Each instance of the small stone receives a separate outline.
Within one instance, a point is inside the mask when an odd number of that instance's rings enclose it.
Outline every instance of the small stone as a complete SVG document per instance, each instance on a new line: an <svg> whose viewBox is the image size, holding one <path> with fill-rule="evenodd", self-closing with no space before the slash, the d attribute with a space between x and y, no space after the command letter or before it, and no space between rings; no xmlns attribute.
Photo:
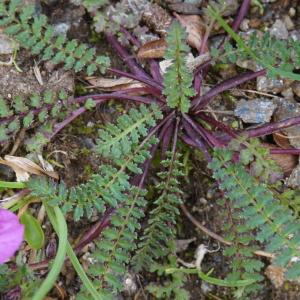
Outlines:
<svg viewBox="0 0 300 300"><path fill-rule="evenodd" d="M273 285L278 289L284 284L285 279L284 274L286 271L284 268L272 265L269 265L266 269L265 274L270 280Z"/></svg>
<svg viewBox="0 0 300 300"><path fill-rule="evenodd" d="M278 19L273 25L270 30L270 34L275 37L279 39L288 39L288 31L284 22L283 21Z"/></svg>
<svg viewBox="0 0 300 300"><path fill-rule="evenodd" d="M138 288L135 280L135 276L133 274L127 273L124 278L123 283L124 290L128 295L132 295L135 294Z"/></svg>
<svg viewBox="0 0 300 300"><path fill-rule="evenodd" d="M292 88L294 93L297 97L300 97L300 82L295 82L292 84Z"/></svg>
<svg viewBox="0 0 300 300"><path fill-rule="evenodd" d="M0 54L3 55L12 54L15 48L15 42L6 35L4 34L0 34Z"/></svg>
<svg viewBox="0 0 300 300"><path fill-rule="evenodd" d="M238 102L236 108L234 112L235 116L237 116L241 118L245 123L264 123L269 122L277 106L276 104L269 100L265 98L257 98L259 99L249 100L251 101L242 100Z"/></svg>
<svg viewBox="0 0 300 300"><path fill-rule="evenodd" d="M250 22L249 19L245 19L241 22L240 27L240 28L242 31L246 31L249 30L250 26L249 25Z"/></svg>
<svg viewBox="0 0 300 300"><path fill-rule="evenodd" d="M62 22L64 23L59 23L54 25L53 28L54 26L54 33L57 35L62 35L66 36L66 35L68 31L71 27L72 26L68 23Z"/></svg>
<svg viewBox="0 0 300 300"><path fill-rule="evenodd" d="M226 3L226 7L224 11L222 12L223 16L230 16L236 14L236 12L239 6L239 4L237 0L227 0Z"/></svg>
<svg viewBox="0 0 300 300"><path fill-rule="evenodd" d="M274 120L277 121L285 120L286 119L299 116L300 112L300 107L299 103L296 102L291 100L283 99L279 99L278 102L278 107L275 114L274 115ZM290 144L294 147L296 148L300 148L300 127L298 124L297 126L293 126L289 128L284 129L282 132L286 135L288 136Z"/></svg>
<svg viewBox="0 0 300 300"><path fill-rule="evenodd" d="M0 168L0 180L9 181L13 181L15 177L15 174L13 170L9 167L5 165L2 165L1 163Z"/></svg>
<svg viewBox="0 0 300 300"><path fill-rule="evenodd" d="M182 252L186 250L190 244L191 243L195 241L196 240L195 236L194 238L188 239L182 239L174 241L176 242L176 253L178 253Z"/></svg>
<svg viewBox="0 0 300 300"><path fill-rule="evenodd" d="M286 183L288 187L295 188L295 189L299 189L300 185L300 165L298 165L292 172L289 178L288 178Z"/></svg>
<svg viewBox="0 0 300 300"><path fill-rule="evenodd" d="M213 291L213 286L210 284L204 281L202 281L201 284L201 290L204 295L208 295L209 293Z"/></svg>
<svg viewBox="0 0 300 300"><path fill-rule="evenodd" d="M290 17L294 17L296 15L296 11L294 7L292 7L288 10L290 11L288 12Z"/></svg>
<svg viewBox="0 0 300 300"><path fill-rule="evenodd" d="M294 29L295 26L292 20L289 15L285 15L283 18L283 21L287 29L287 30L291 30Z"/></svg>
<svg viewBox="0 0 300 300"><path fill-rule="evenodd" d="M274 79L268 78L264 76L259 76L257 79L257 89L258 91L267 92L277 93L281 92L284 88L284 81L281 79Z"/></svg>
<svg viewBox="0 0 300 300"><path fill-rule="evenodd" d="M207 199L206 199L203 197L202 196L199 200L199 202L203 205L207 205L208 202Z"/></svg>
<svg viewBox="0 0 300 300"><path fill-rule="evenodd" d="M293 89L290 87L286 89L281 92L281 95L285 98L289 100L293 100L294 98L294 96Z"/></svg>
<svg viewBox="0 0 300 300"><path fill-rule="evenodd" d="M242 60L238 59L236 63L236 65L242 68L254 71L258 71L262 69L262 68L256 61L252 60Z"/></svg>
<svg viewBox="0 0 300 300"><path fill-rule="evenodd" d="M290 38L295 41L300 41L300 32L296 30L294 30L290 32Z"/></svg>

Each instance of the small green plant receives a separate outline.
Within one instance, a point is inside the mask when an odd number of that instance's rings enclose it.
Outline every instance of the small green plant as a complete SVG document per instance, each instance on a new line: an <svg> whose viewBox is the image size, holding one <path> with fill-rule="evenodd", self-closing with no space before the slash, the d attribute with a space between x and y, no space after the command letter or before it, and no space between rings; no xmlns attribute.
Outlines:
<svg viewBox="0 0 300 300"><path fill-rule="evenodd" d="M245 40L232 29L222 17L219 11L211 5L208 9L210 16L218 22L236 43L236 46L232 46L231 42L227 41L222 49L213 49L212 54L217 60L219 56L224 60L232 63L236 63L237 59L246 60L253 60L262 68L266 68L270 76L280 76L294 80L300 80L300 76L293 70L299 69L300 47L300 42L292 39L286 40L280 40L272 37L268 31L260 37L254 32L250 37Z"/></svg>
<svg viewBox="0 0 300 300"><path fill-rule="evenodd" d="M124 274L130 269L156 272L172 278L163 286L152 284L149 288L150 292L160 298L174 297L178 299L187 299L188 295L184 288L185 274L195 274L209 283L234 288L237 298L261 288L263 264L253 254L259 245L275 255L275 263L287 269L287 276L292 279L299 275L298 249L300 241L298 216L286 205L277 200L267 183L270 173L276 166L266 158L267 150L260 148L257 141L249 141L250 137L261 136L299 123L299 117L237 133L224 124L212 118L202 110L220 93L262 75L266 75L266 70L241 74L218 84L205 94L200 93L203 76L201 69L192 74L188 71L185 62L189 49L185 42L186 35L180 24L175 21L169 30L165 58L173 60L163 77L156 61L150 61L150 76L110 33L107 38L130 69L129 73L110 68L112 73L131 78L143 83L143 87L126 89L116 92L69 99L65 97L53 97L51 93L45 93L43 98L35 95L24 101L18 98L9 103L3 98L0 102L1 140L7 140L16 133L21 126L28 128L33 124L53 120L53 132L49 134L49 139L83 113L110 99L115 99L137 105L100 130L98 139L93 151L105 159L99 170L84 183L74 187L67 187L63 181L56 182L42 178L34 178L27 183L17 184L15 188L27 187L30 192L26 199L7 207L15 210L26 207L32 199L41 201L59 241L57 252L45 279L30 296L35 300L42 300L53 287L67 256L83 283L78 299L115 299L122 290ZM226 227L234 233L227 239L233 244L225 251L228 256L233 257L232 272L224 279L215 278L196 269L185 270L177 265L174 247L170 246L176 237L176 228L180 206L183 202L181 181L184 176L180 141L202 151L215 178L233 210L233 222ZM36 16L33 7L20 8L20 0L5 1L0 6L0 25L25 48L44 59L63 64L65 68L91 74L107 66L107 58L97 57L94 50L73 40L68 42L63 36L55 36L52 27L48 25L44 16ZM68 240L67 215L71 215L75 222L85 218L90 218L95 214L102 216L95 230L89 234L76 250L94 240L90 269L85 272ZM249 51L216 11L212 9L211 14L233 37L239 46L250 55ZM155 182L152 186L152 198L148 193L150 169ZM255 176L249 174L246 169L250 163L255 166ZM298 74L276 70L276 74L286 75L290 78ZM239 135L246 137L242 141L238 139L228 147L228 142ZM161 160L157 167L152 161L155 156ZM95 1L84 1L85 5L97 5ZM3 187L11 187L11 183L1 183ZM149 96L133 96L142 92ZM62 109L62 117L58 116L58 109ZM132 43L139 44L132 35ZM166 256L169 261L164 265Z"/></svg>
<svg viewBox="0 0 300 300"><path fill-rule="evenodd" d="M7 140L16 134L21 128L28 129L32 128L37 123L43 124L35 134L35 144L32 144L33 138L28 145L30 150L38 149L48 141L47 136L50 136L53 131L52 127L55 119L57 121L63 120L68 111L74 110L74 104L70 105L67 100L68 98L67 94L63 91L59 92L58 95L50 91L46 91L43 95L34 94L25 99L17 95L13 100L8 101L0 96L0 114L1 118L0 127L0 141L4 141Z"/></svg>
<svg viewBox="0 0 300 300"><path fill-rule="evenodd" d="M245 165L241 162L237 163L232 163L233 151L228 149L219 149L214 151L214 157L212 161L209 165L213 172L214 177L219 183L219 188L225 192L225 197L231 201L233 209L232 216L234 223L226 229L230 232L227 238L234 243L224 253L229 256L236 256L232 264L232 272L229 278L234 279L242 278L245 279L254 279L258 282L263 279L260 273L263 264L253 255L257 248L257 243L265 245L265 249L275 255L274 264L287 269L286 276L290 280L298 277L300 273L299 263L297 259L299 255L298 251L300 240L300 223L295 214L287 206L283 206L278 199L275 198L272 192L265 183L259 183L257 179L249 174L245 169ZM261 288L257 284L246 287L245 292L252 292ZM249 153L249 147L246 151Z"/></svg>
<svg viewBox="0 0 300 300"><path fill-rule="evenodd" d="M185 43L187 35L182 29L179 23L175 23L172 27L166 40L168 47L163 58L173 60L173 63L168 67L164 76L164 93L169 107L174 108L178 107L182 113L187 113L190 108L190 97L195 96L195 92L192 87L193 77L189 71L186 65L186 56L190 51L189 47Z"/></svg>
<svg viewBox="0 0 300 300"><path fill-rule="evenodd" d="M63 63L65 70L73 69L76 73L84 69L90 76L98 70L104 72L110 62L107 56L97 56L95 48L90 48L85 44L79 43L75 40L68 41L65 36L55 34L54 28L47 23L47 19L45 15L37 15L35 12L35 6L33 5L22 6L22 1L18 0L13 0L9 1L2 1L0 4L0 26L5 26L4 32L16 40L22 48L28 49L33 54L41 56L42 60L50 60L55 64Z"/></svg>

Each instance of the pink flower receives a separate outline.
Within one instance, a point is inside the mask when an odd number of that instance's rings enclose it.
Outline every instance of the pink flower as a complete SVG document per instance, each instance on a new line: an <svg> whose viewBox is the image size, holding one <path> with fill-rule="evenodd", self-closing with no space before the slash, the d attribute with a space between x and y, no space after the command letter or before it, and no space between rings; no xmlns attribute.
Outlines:
<svg viewBox="0 0 300 300"><path fill-rule="evenodd" d="M0 208L0 264L2 264L9 260L19 248L23 240L24 227L19 221L17 216L13 213L8 210Z"/></svg>

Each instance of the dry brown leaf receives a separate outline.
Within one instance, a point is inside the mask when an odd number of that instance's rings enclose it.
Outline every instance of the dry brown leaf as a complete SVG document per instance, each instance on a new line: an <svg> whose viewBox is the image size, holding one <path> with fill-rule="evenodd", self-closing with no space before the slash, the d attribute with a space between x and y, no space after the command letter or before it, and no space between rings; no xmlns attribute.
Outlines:
<svg viewBox="0 0 300 300"><path fill-rule="evenodd" d="M291 145L289 141L289 137L281 132L276 132L274 133L273 134L273 138L275 142L279 147L284 148L291 148Z"/></svg>
<svg viewBox="0 0 300 300"><path fill-rule="evenodd" d="M112 78L96 77L86 77L85 79L91 84L90 88L97 88L104 91L120 91L133 88L143 88L146 86L145 85L138 81L125 77L121 77L116 79Z"/></svg>
<svg viewBox="0 0 300 300"><path fill-rule="evenodd" d="M167 47L167 43L166 42L164 38L148 42L141 46L141 47L138 52L137 56L141 59L152 58L162 58Z"/></svg>
<svg viewBox="0 0 300 300"><path fill-rule="evenodd" d="M192 53L189 53L186 58L186 65L190 72L192 72L200 65L209 59L210 57L209 52L205 53L196 57L194 57ZM172 60L171 59L167 59L160 62L159 63L160 69L162 74L164 74L169 66L172 64Z"/></svg>
<svg viewBox="0 0 300 300"><path fill-rule="evenodd" d="M205 24L201 21L201 18L197 15L190 15L184 16L186 15L180 15L176 13L174 13L174 14L179 21L183 27L185 27L188 34L187 41L189 45L197 49L198 50L200 50L203 38L206 28ZM205 51L206 53L208 50L206 46Z"/></svg>
<svg viewBox="0 0 300 300"><path fill-rule="evenodd" d="M283 171L285 176L291 175L290 174L297 165L298 163L298 157L294 155L288 154L270 154L270 156L278 165ZM269 149L281 149L281 148L271 144L263 143L263 146L267 147Z"/></svg>
<svg viewBox="0 0 300 300"><path fill-rule="evenodd" d="M16 174L17 180L19 182L29 181L30 174L39 175L46 175L53 178L58 180L59 178L58 174L56 172L43 170L42 168L27 158L14 156L7 155L3 158L5 159L0 158L0 164L3 164L8 166L12 168Z"/></svg>

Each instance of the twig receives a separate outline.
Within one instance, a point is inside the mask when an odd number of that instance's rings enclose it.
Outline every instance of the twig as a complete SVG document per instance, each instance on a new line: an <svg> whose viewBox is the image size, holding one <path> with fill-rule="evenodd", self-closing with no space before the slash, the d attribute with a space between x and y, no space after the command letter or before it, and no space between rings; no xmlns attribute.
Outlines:
<svg viewBox="0 0 300 300"><path fill-rule="evenodd" d="M183 212L190 221L198 228L202 231L209 236L222 243L229 246L233 244L233 243L224 239L224 238L217 234L213 232L198 222L189 212L186 206L185 205L181 205L181 208ZM255 255L264 257L272 259L276 256L275 255L271 253L260 250L256 250L258 251L254 251L254 253Z"/></svg>
<svg viewBox="0 0 300 300"><path fill-rule="evenodd" d="M195 226L208 235L218 241L229 246L232 245L232 242L225 240L224 238L210 230L198 222L189 212L186 206L182 204L181 207L181 208L183 212L186 216Z"/></svg>

